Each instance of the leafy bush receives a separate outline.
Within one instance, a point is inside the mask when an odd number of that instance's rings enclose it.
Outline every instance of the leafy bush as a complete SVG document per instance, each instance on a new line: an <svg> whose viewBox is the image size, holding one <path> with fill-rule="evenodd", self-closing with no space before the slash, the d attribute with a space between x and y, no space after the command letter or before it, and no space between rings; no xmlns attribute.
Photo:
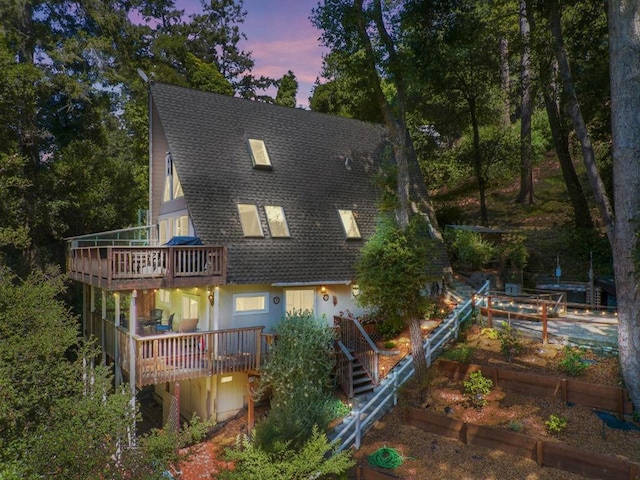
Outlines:
<svg viewBox="0 0 640 480"><path fill-rule="evenodd" d="M511 267L519 269L523 269L527 264L529 257L529 253L525 244L525 237L516 235L504 235L500 247L500 256L505 267Z"/></svg>
<svg viewBox="0 0 640 480"><path fill-rule="evenodd" d="M523 423L517 420L511 420L508 425L508 429L514 432L518 433L522 432L523 428Z"/></svg>
<svg viewBox="0 0 640 480"><path fill-rule="evenodd" d="M463 264L475 269L486 267L489 263L496 259L497 249L494 244L483 239L481 235L474 231L456 229L447 234L448 241L456 258Z"/></svg>
<svg viewBox="0 0 640 480"><path fill-rule="evenodd" d="M567 345L563 350L563 355L562 359L559 363L559 369L571 377L578 377L588 366L583 357L583 353L580 349L571 347Z"/></svg>
<svg viewBox="0 0 640 480"><path fill-rule="evenodd" d="M377 330L380 335L385 339L393 338L404 330L405 324L403 318L397 315L393 316L385 316L382 321L378 323Z"/></svg>
<svg viewBox="0 0 640 480"><path fill-rule="evenodd" d="M442 353L442 357L449 360L465 363L469 362L474 352L473 348L467 345L462 345L455 348L446 350Z"/></svg>
<svg viewBox="0 0 640 480"><path fill-rule="evenodd" d="M333 383L330 377L336 361L333 352L334 332L324 320L316 319L310 311L302 312L298 311L286 315L276 327L277 340L263 368L259 387L255 397L261 397L266 391L271 391L270 404L271 408L267 417L257 424L255 441L259 447L268 452L272 452L281 445L287 444L287 448L300 449L309 438L315 425L323 432L329 422L328 403L332 396Z"/></svg>
<svg viewBox="0 0 640 480"><path fill-rule="evenodd" d="M343 418L351 412L351 408L346 404L339 399L335 397L329 401L327 405L327 409L328 417L331 421L339 418Z"/></svg>
<svg viewBox="0 0 640 480"><path fill-rule="evenodd" d="M330 475L341 475L355 464L348 451L337 452L338 444L330 445L326 436L314 427L309 438L303 445L301 449L292 449L288 442L277 444L273 452L267 452L259 447L254 440L245 435L238 437L235 449L226 449L226 456L228 460L235 462L235 470L222 472L217 477L228 480L248 480L263 479L278 480L335 478Z"/></svg>
<svg viewBox="0 0 640 480"><path fill-rule="evenodd" d="M501 344L501 352L510 363L515 357L521 353L523 349L523 345L518 334L507 322L502 322L503 330L498 332L498 338Z"/></svg>
<svg viewBox="0 0 640 480"><path fill-rule="evenodd" d="M548 420L544 422L550 432L555 434L557 436L566 428L568 423L567 419L563 417L557 416L555 414L551 414Z"/></svg>
<svg viewBox="0 0 640 480"><path fill-rule="evenodd" d="M496 329L488 327L481 329L481 335L486 335L489 339L493 339L494 340L499 338L499 333Z"/></svg>
<svg viewBox="0 0 640 480"><path fill-rule="evenodd" d="M481 370L470 374L469 380L463 382L464 388L464 395L472 406L478 409L480 409L487 404L486 396L490 393L493 387L493 381L483 376Z"/></svg>

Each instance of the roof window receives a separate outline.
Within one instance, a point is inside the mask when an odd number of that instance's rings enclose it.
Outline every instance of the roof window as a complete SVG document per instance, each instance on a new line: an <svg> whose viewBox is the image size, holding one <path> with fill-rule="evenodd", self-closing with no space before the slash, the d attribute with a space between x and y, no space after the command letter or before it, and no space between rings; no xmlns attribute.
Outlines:
<svg viewBox="0 0 640 480"><path fill-rule="evenodd" d="M290 237L288 226L283 208L279 206L266 206L264 207L270 231L272 237Z"/></svg>
<svg viewBox="0 0 640 480"><path fill-rule="evenodd" d="M272 167L270 159L267 151L266 146L263 140L253 139L248 139L253 164L254 168L272 169Z"/></svg>
<svg viewBox="0 0 640 480"><path fill-rule="evenodd" d="M358 226L356 222L356 216L352 210L343 210L339 209L338 211L342 224L347 239L361 239L361 235Z"/></svg>
<svg viewBox="0 0 640 480"><path fill-rule="evenodd" d="M264 237L258 213L257 205L247 204L237 204L238 210L243 233L245 237Z"/></svg>

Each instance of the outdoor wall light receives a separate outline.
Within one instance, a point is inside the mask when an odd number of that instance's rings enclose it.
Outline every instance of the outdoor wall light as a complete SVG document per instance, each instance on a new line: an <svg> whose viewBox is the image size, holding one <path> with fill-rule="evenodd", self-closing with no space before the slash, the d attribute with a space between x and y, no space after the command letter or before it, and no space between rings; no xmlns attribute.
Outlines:
<svg viewBox="0 0 640 480"><path fill-rule="evenodd" d="M213 292L210 291L207 298L211 306L213 307L214 303L214 299L215 299Z"/></svg>
<svg viewBox="0 0 640 480"><path fill-rule="evenodd" d="M352 295L353 297L357 297L358 296L360 292L359 289L359 285L355 284L351 286Z"/></svg>
<svg viewBox="0 0 640 480"><path fill-rule="evenodd" d="M320 288L320 292L323 294L325 294L327 291L327 289L325 285L322 285Z"/></svg>

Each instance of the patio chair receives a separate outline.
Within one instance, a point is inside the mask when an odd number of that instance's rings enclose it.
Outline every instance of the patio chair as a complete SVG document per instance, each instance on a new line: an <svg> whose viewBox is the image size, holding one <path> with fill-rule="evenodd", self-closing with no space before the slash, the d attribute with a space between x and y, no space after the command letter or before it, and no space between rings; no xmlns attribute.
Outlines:
<svg viewBox="0 0 640 480"><path fill-rule="evenodd" d="M162 317L163 311L162 309L152 309L151 312L150 316L153 322L154 320L157 325L160 325L162 321Z"/></svg>
<svg viewBox="0 0 640 480"><path fill-rule="evenodd" d="M173 324L174 313L173 313L169 316L167 325L158 324L156 327L156 331L161 332L167 332L172 330Z"/></svg>

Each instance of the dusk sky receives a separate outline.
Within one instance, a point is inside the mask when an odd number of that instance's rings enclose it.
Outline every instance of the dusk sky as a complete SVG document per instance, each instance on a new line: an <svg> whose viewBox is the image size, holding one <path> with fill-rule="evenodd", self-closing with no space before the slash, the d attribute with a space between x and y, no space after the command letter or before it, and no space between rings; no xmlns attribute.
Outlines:
<svg viewBox="0 0 640 480"><path fill-rule="evenodd" d="M321 70L323 49L318 42L320 32L313 27L309 19L312 8L317 6L319 0L244 0L244 8L247 12L244 24L239 27L247 37L247 41L242 43L242 48L246 51L251 51L255 66L252 73L257 76L262 75L279 79L289 70L293 71L299 84L297 99L297 105L307 107L312 87ZM201 0L176 0L177 7L185 10L185 15L201 11Z"/></svg>

